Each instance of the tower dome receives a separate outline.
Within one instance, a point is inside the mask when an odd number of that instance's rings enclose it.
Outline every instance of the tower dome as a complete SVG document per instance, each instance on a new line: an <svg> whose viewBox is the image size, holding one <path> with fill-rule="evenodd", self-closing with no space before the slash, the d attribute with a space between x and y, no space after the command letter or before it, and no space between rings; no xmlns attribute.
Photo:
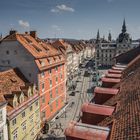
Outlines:
<svg viewBox="0 0 140 140"><path fill-rule="evenodd" d="M119 35L117 39L117 43L130 43L131 41L130 35L125 31L127 31L125 21L125 19L124 19L122 27L122 31Z"/></svg>

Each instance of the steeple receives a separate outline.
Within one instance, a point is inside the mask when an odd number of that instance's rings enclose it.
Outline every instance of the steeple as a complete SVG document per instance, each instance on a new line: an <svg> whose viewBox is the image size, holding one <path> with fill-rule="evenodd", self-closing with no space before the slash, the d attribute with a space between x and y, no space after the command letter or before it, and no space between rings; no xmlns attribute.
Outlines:
<svg viewBox="0 0 140 140"><path fill-rule="evenodd" d="M111 42L112 38L110 31L109 32L108 37L108 41Z"/></svg>
<svg viewBox="0 0 140 140"><path fill-rule="evenodd" d="M125 33L126 31L126 27L125 20L124 18L122 29L122 33Z"/></svg>
<svg viewBox="0 0 140 140"><path fill-rule="evenodd" d="M97 32L96 43L99 43L100 39L100 37L99 28Z"/></svg>

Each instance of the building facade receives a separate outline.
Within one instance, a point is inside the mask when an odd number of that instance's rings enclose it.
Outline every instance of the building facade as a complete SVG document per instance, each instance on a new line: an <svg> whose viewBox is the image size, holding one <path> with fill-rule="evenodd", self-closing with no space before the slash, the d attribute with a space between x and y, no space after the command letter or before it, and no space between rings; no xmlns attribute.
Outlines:
<svg viewBox="0 0 140 140"><path fill-rule="evenodd" d="M29 139L32 140L36 139L38 134L39 134L41 127L40 111L39 98L39 94L36 88L33 84L27 82L22 76L23 76L18 69L10 69L10 70L2 72L0 72L0 77L1 83L0 87L1 89L1 93L6 101L7 103L6 110L4 111L7 111L7 117L8 135L8 139L11 140L25 140ZM5 140L7 139L2 139Z"/></svg>
<svg viewBox="0 0 140 140"><path fill-rule="evenodd" d="M3 140L8 140L8 133L6 120L7 110L6 112L7 103L4 97L2 96L4 95L0 95L0 139Z"/></svg>
<svg viewBox="0 0 140 140"><path fill-rule="evenodd" d="M127 31L126 28L125 19L122 26L122 32L121 32L116 40L117 41L112 40L111 33L109 33L108 38L108 40L106 40L103 38L101 39L100 37L99 30L98 30L96 42L95 54L96 54L95 56L98 66L106 67L106 66L110 67L115 63L114 58L114 57L131 49L138 46L139 44L139 42L137 42L133 43L132 39L128 33L125 31Z"/></svg>
<svg viewBox="0 0 140 140"><path fill-rule="evenodd" d="M39 92L40 98L40 105L41 118L42 122L51 120L60 110L65 104L66 100L66 90L65 85L66 87L65 68L65 59L61 53L59 53L57 49L52 46L48 43L45 42L38 38L35 31L31 31L30 33L20 34L14 31L10 31L10 34L3 39L0 45L0 69L1 71L8 70L8 69L18 67L20 70L28 80L30 82L35 84Z"/></svg>

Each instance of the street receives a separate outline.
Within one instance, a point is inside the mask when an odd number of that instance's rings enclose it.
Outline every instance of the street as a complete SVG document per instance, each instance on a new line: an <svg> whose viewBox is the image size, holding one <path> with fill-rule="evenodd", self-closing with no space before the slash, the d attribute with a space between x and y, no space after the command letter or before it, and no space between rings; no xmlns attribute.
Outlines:
<svg viewBox="0 0 140 140"><path fill-rule="evenodd" d="M57 139L62 140L60 139L65 139L64 134L65 129L68 125L70 121L79 121L81 116L81 107L84 102L90 102L93 96L93 91L95 84L93 80L93 75L92 73L94 69L93 68L93 61L85 61L84 63L84 67L83 67L79 69L80 73L80 74L73 78L72 82L75 83L76 83L76 88L71 90L69 90L67 94L69 95L67 108L65 110L63 114L57 118L53 124L51 126L48 133L45 135L43 135L43 139L45 140L50 139Z"/></svg>

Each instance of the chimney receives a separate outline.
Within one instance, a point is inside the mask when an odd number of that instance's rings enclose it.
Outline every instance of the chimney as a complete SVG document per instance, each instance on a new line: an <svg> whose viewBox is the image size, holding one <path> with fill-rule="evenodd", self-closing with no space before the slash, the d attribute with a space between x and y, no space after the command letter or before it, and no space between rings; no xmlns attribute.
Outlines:
<svg viewBox="0 0 140 140"><path fill-rule="evenodd" d="M36 38L37 36L37 35L36 31L30 31L30 36L33 36L31 37Z"/></svg>
<svg viewBox="0 0 140 140"><path fill-rule="evenodd" d="M27 30L25 33L26 34L28 34Z"/></svg>
<svg viewBox="0 0 140 140"><path fill-rule="evenodd" d="M17 31L15 30L10 30L9 35L11 35L17 33Z"/></svg>

